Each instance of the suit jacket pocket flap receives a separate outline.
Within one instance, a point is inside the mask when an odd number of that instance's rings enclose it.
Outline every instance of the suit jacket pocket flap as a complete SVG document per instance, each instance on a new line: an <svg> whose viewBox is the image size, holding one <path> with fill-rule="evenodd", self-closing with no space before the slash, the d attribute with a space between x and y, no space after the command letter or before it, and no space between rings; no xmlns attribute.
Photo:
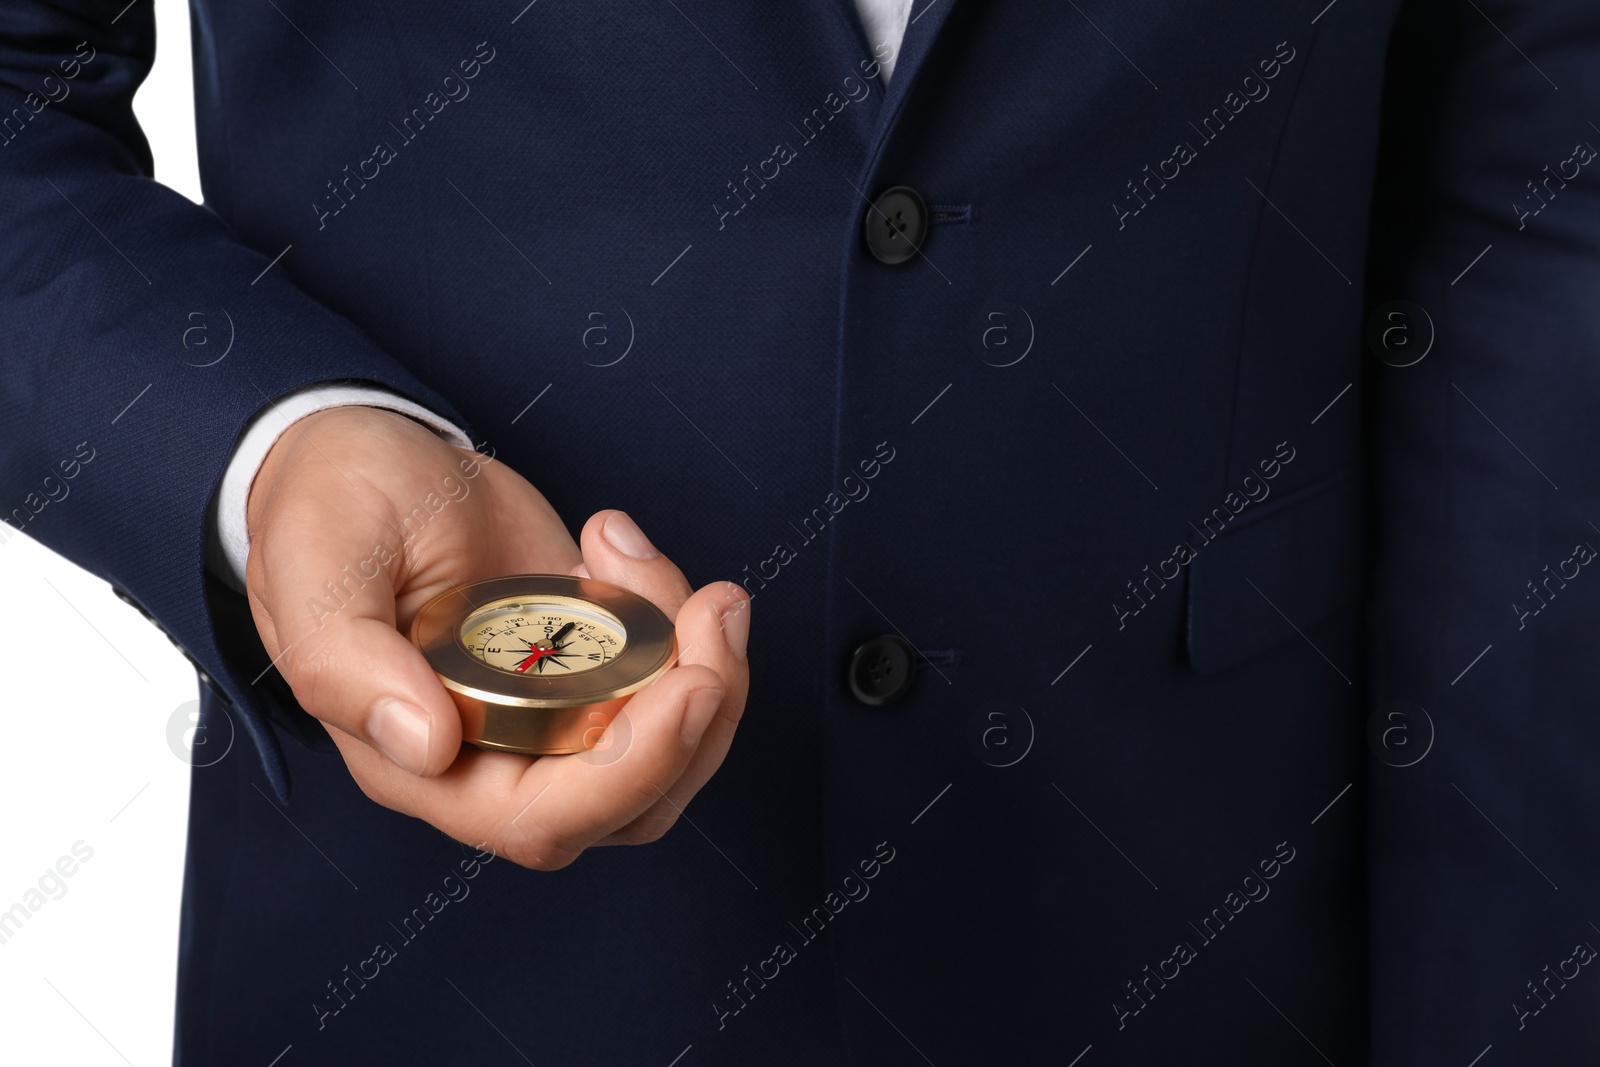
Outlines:
<svg viewBox="0 0 1600 1067"><path fill-rule="evenodd" d="M1187 645L1191 663L1202 675L1221 672L1305 631L1364 592L1365 573L1364 497L1362 479L1347 471L1281 497L1204 544L1189 563Z"/></svg>

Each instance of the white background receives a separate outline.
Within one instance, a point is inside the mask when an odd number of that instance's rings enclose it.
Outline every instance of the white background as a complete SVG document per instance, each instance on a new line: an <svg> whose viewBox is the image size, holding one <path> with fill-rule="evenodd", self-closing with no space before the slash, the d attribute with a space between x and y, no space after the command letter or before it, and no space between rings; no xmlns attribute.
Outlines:
<svg viewBox="0 0 1600 1067"><path fill-rule="evenodd" d="M0 949L0 1063L147 1066L171 1062L177 940L189 769L167 746L167 724L175 709L198 696L193 670L161 633L111 594L110 587L21 534L0 543L0 672L4 676L5 742L0 748L0 804L7 817L0 852L0 913L18 903L77 841L94 851L64 883L66 894L47 901ZM159 46L154 72L135 98L136 112L154 152L158 180L196 201L201 199L195 161L188 13L185 0L156 0ZM72 508L71 495L50 507Z"/></svg>

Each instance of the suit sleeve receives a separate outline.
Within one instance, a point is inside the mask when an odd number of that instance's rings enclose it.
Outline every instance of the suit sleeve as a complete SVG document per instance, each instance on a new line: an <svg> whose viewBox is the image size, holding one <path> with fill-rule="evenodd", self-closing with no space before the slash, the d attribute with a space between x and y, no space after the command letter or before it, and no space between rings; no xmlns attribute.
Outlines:
<svg viewBox="0 0 1600 1067"><path fill-rule="evenodd" d="M154 61L155 33L152 4L122 0L10 0L0 11L0 204L4 204L5 232L0 247L0 539L22 531L107 581L165 631L256 743L275 791L286 799L288 784L280 742L287 735L320 747L324 740L272 671L257 679L266 662L242 596L208 576L204 562L207 507L243 427L276 399L312 384L336 381L380 386L465 427L459 413L352 325L297 290L277 252L246 247L217 215L155 182L147 142L132 115L132 98Z"/></svg>
<svg viewBox="0 0 1600 1067"><path fill-rule="evenodd" d="M1525 983L1596 935L1579 902L1600 885L1600 775L1600 717L1594 714L1600 634L1600 567L1590 566L1600 541L1600 99L1600 7L1591 0L1419 0L1402 10L1391 47L1371 246L1367 389L1379 524L1373 647L1374 730L1370 812L1373 1063L1469 1062L1491 1044L1522 1062L1558 1062L1593 1040L1581 1002L1542 1004Z"/></svg>

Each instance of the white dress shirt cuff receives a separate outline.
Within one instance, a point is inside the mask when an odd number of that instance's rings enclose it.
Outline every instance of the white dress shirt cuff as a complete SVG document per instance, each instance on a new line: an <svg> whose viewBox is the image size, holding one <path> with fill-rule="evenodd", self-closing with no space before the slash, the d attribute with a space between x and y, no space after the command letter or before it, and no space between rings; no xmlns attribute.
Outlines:
<svg viewBox="0 0 1600 1067"><path fill-rule="evenodd" d="M331 384L308 387L285 396L258 413L240 439L224 473L208 525L206 552L208 568L241 593L245 588L245 567L250 545L245 510L252 483L272 446L296 421L322 409L343 406L368 406L394 411L413 418L462 448L473 448L470 438L458 427L425 408L384 389L370 386Z"/></svg>

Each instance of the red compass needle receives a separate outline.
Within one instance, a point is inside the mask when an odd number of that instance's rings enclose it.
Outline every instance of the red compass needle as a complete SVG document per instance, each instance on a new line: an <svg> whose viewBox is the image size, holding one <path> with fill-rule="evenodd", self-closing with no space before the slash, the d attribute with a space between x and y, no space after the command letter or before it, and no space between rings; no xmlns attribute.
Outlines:
<svg viewBox="0 0 1600 1067"><path fill-rule="evenodd" d="M539 649L535 648L531 654L514 668L514 672L525 673L527 669L542 658L549 655L554 654L557 650L553 648L549 649Z"/></svg>

